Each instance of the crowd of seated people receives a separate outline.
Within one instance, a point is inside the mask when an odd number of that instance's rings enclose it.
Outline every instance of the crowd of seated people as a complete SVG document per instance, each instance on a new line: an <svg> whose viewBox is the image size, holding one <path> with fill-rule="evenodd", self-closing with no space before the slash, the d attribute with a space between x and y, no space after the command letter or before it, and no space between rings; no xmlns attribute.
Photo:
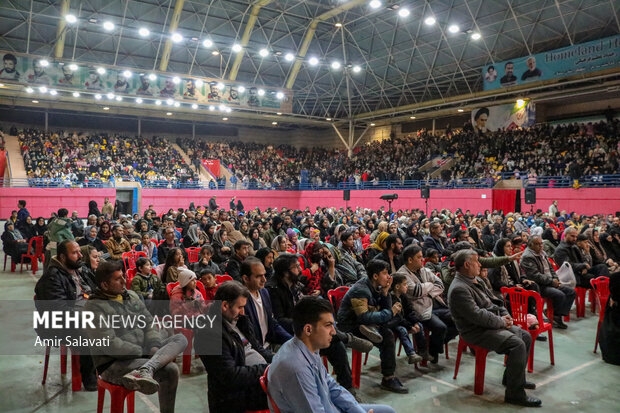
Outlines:
<svg viewBox="0 0 620 413"><path fill-rule="evenodd" d="M165 139L156 137L146 138L90 133L51 132L47 133L34 129L21 130L18 136L25 167L29 178L44 178L61 180L69 183L78 182L89 182L96 183L110 180L113 176L146 181L178 182L197 181L198 177Z"/></svg>
<svg viewBox="0 0 620 413"><path fill-rule="evenodd" d="M233 186L275 188L294 185L300 183L302 170L308 171L308 183L314 187L333 186L340 182L369 185L379 181L428 179L428 175L417 170L433 156L455 156L454 166L443 171L441 178L445 181L473 178L498 179L500 173L509 172L516 178L535 180L537 176L569 176L577 179L586 175L614 174L620 172L620 121L550 126L540 125L529 128L477 133L468 128L455 132L450 131L440 136L432 136L426 129L407 137L392 137L381 142L376 141L357 147L350 159L345 149L297 148L287 145L274 146L254 143L233 142L229 143L180 139L179 143L196 162L202 159L220 159L235 176L231 178Z"/></svg>
<svg viewBox="0 0 620 413"><path fill-rule="evenodd" d="M460 334L472 333L466 319L454 317L449 294L468 294L468 277L477 281L485 295L473 297L482 308L495 311L488 324L511 331L510 348L488 344L491 350L513 352L509 373L515 375L528 342L513 330L509 307L504 309L500 287L515 286L536 291L553 303L553 327L567 329L562 317L568 314L575 298L574 286L560 281L554 266L569 263L578 287L591 288L589 280L601 274L613 278L620 276L620 218L609 215L580 216L574 213L516 213L433 210L428 217L420 209L396 211L318 207L314 211L277 209L238 211L221 209L213 201L210 208L191 208L156 212L150 205L142 216L102 215L94 208L81 235L65 208L48 222L44 237L55 246L36 290L37 297L53 300L68 299L95 311L118 311L109 301L118 295L134 312L155 315L163 310L153 303L169 296L164 312L193 315L209 311L211 300L220 300L224 324L221 356L200 355L208 375L209 403L212 409L227 408L227 412L266 409L266 398L257 381L277 354L277 347L317 333L296 321L295 309L306 296L326 299L328 291L342 286L350 287L332 318L330 340L308 347L326 357L334 367L336 379L332 384L342 394L343 400L305 400L310 403L358 404L345 347L368 353L376 345L381 358L382 390L406 394L410 389L399 379L395 338L402 340L408 364L424 361L438 364L446 343ZM108 381L150 394L159 391L161 411L173 412L178 371L172 362L188 343L182 335L147 330L131 337L127 345L142 346L151 357L134 357L126 361L92 350L94 364L86 361L81 369L85 389L95 389L94 367ZM20 201L14 215L8 221L2 237L6 250L21 239L14 228L30 218L24 201ZM508 378L507 402L533 406L541 401L524 396L523 384ZM137 259L127 293L127 270L121 253L139 249L147 255ZM279 401L303 407L303 398L317 397L303 392ZM200 250L198 258L191 262L184 244ZM210 339L197 329L195 343ZM233 281L217 282L221 275L228 275ZM470 310L460 306L461 315Z"/></svg>

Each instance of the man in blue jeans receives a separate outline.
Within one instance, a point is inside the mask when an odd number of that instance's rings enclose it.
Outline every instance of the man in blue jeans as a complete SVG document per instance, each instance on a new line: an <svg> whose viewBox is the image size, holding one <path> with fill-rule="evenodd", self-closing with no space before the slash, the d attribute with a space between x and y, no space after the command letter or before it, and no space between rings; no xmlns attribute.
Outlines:
<svg viewBox="0 0 620 413"><path fill-rule="evenodd" d="M301 299L295 306L293 312L293 325L295 336L284 344L274 357L268 373L268 390L271 397L282 413L313 412L325 411L323 412L395 413L394 409L385 405L373 405L359 404L351 394L336 382L323 366L318 350L329 347L332 337L336 335L332 306L328 301L319 297L309 296Z"/></svg>

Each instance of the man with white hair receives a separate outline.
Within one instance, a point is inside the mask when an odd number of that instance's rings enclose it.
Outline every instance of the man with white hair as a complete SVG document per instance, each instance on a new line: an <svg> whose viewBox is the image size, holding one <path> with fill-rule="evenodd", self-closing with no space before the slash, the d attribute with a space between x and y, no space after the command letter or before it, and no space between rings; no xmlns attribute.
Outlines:
<svg viewBox="0 0 620 413"><path fill-rule="evenodd" d="M591 267L585 260L578 246L576 245L578 233L577 229L573 227L567 227L564 232L563 239L557 247L554 254L554 259L558 266L561 266L564 262L568 262L571 266L576 279L576 285L579 287L588 288L592 288L589 281L597 276L591 273Z"/></svg>

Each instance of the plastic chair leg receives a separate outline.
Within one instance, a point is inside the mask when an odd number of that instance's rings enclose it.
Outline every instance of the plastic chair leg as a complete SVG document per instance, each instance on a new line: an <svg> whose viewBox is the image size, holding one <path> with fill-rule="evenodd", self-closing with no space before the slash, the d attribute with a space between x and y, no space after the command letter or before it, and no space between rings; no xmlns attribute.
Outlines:
<svg viewBox="0 0 620 413"><path fill-rule="evenodd" d="M365 366L367 364L369 353L365 353L364 361L363 365Z"/></svg>
<svg viewBox="0 0 620 413"><path fill-rule="evenodd" d="M595 342L594 353L597 353L597 351L599 340L599 335L601 324L602 323L600 319L599 320L597 327L597 331L596 333Z"/></svg>
<svg viewBox="0 0 620 413"><path fill-rule="evenodd" d="M40 384L45 385L48 371L50 354L51 349L49 345L48 347L47 345L46 350L44 362L44 369L42 383ZM595 347L595 351L596 353L596 349Z"/></svg>
<svg viewBox="0 0 620 413"><path fill-rule="evenodd" d="M99 386L98 387L98 398L97 409L97 413L103 413L103 408L105 396L105 390L103 387Z"/></svg>
<svg viewBox="0 0 620 413"><path fill-rule="evenodd" d="M60 347L60 351L61 355L60 354L61 368L61 375L65 375L67 371L67 347L61 345Z"/></svg>
<svg viewBox="0 0 620 413"><path fill-rule="evenodd" d="M449 360L449 350L448 343L445 343L445 356L446 360Z"/></svg>
<svg viewBox="0 0 620 413"><path fill-rule="evenodd" d="M352 350L352 384L354 388L359 389L360 385L362 357L362 353L356 350Z"/></svg>
<svg viewBox="0 0 620 413"><path fill-rule="evenodd" d="M476 366L475 367L475 380L474 393L477 395L483 395L486 364L487 352L480 351L480 349L477 349L475 359Z"/></svg>
<svg viewBox="0 0 620 413"><path fill-rule="evenodd" d="M532 335L532 343L530 349L529 355L528 356L528 360L527 369L530 374L531 372L532 374L533 370L534 352L536 339L537 335Z"/></svg>
<svg viewBox="0 0 620 413"><path fill-rule="evenodd" d="M465 346L463 345L461 340L459 339L458 347L457 352L457 356L455 364L455 371L453 379L456 379L458 374L462 353Z"/></svg>
<svg viewBox="0 0 620 413"><path fill-rule="evenodd" d="M72 385L72 391L81 391L82 382L80 368L80 358L79 354L71 354L71 363Z"/></svg>
<svg viewBox="0 0 620 413"><path fill-rule="evenodd" d="M554 362L554 350L553 341L552 330L549 330L548 333L549 346L550 358L550 364L552 365L556 364Z"/></svg>
<svg viewBox="0 0 620 413"><path fill-rule="evenodd" d="M597 298L595 294L593 289L590 289L589 292L589 296L591 311L592 314L596 314L596 306Z"/></svg>

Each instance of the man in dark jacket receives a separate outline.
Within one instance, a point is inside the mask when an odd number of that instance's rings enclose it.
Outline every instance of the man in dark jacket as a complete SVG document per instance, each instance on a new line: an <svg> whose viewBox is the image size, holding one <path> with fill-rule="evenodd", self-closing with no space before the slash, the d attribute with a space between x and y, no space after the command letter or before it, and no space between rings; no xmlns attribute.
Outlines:
<svg viewBox="0 0 620 413"><path fill-rule="evenodd" d="M26 219L30 214L28 210L26 208L26 201L24 200L19 200L18 203L18 207L19 209L17 215L17 223L21 224L25 223Z"/></svg>
<svg viewBox="0 0 620 413"><path fill-rule="evenodd" d="M557 328L566 329L567 325L563 322L562 317L568 315L575 298L575 290L568 286L562 286L547 256L544 251L542 238L538 236L533 236L528 240L528 245L523 254L520 261L521 267L525 278L535 282L539 287L542 298L550 298L553 303L553 327Z"/></svg>
<svg viewBox="0 0 620 413"><path fill-rule="evenodd" d="M351 332L359 337L368 336L379 348L380 352L382 380L381 389L403 394L408 393L408 389L404 387L398 378L394 375L396 367L395 352L395 341L394 336L388 325L393 316L402 310L402 306L399 302L393 305L389 293L392 279L388 271L388 265L385 261L377 260L371 260L367 267L369 276L361 279L350 288L342 300L337 315L338 327L346 332Z"/></svg>
<svg viewBox="0 0 620 413"><path fill-rule="evenodd" d="M133 290L126 290L126 283L120 262L109 261L100 265L96 272L97 289L87 302L85 309L95 314L95 320L117 316L125 320L142 320L144 326L127 328L123 326L116 328L96 324L97 328L88 330L89 338L94 339L102 339L109 338L109 346L90 348L98 372L105 381L147 394L158 392L161 413L174 413L179 371L174 359L187 347L187 339L180 333L163 340L153 324L153 318L138 295Z"/></svg>
<svg viewBox="0 0 620 413"><path fill-rule="evenodd" d="M590 280L596 277L591 271L592 269L590 265L586 263L576 243L578 234L578 230L573 227L567 227L564 232L564 239L557 247L554 254L554 259L558 266L561 266L567 260L571 266L576 279L576 286L586 288L591 288Z"/></svg>
<svg viewBox="0 0 620 413"><path fill-rule="evenodd" d="M292 335L285 330L274 318L271 301L268 291L264 288L266 283L265 268L262 262L258 258L250 257L244 260L240 269L240 273L244 284L250 292L250 297L247 301L244 312L249 319L254 330L254 334L258 341L264 348L269 348L270 343L277 344L282 344L292 338Z"/></svg>
<svg viewBox="0 0 620 413"><path fill-rule="evenodd" d="M35 304L39 311L47 310L39 305L39 301L53 301L54 310L65 311L74 311L82 309L86 303L86 301L96 288L93 281L81 273L82 261L82 256L79 245L75 241L69 240L64 240L57 245L57 256L51 258L50 262L44 273L35 286ZM93 362L87 348L75 349L80 351L80 371L85 389L89 391L97 390L96 377ZM41 330L37 330L37 334L43 338L53 338L54 334Z"/></svg>
<svg viewBox="0 0 620 413"><path fill-rule="evenodd" d="M537 407L542 405L541 400L527 395L525 389L535 389L535 384L526 381L525 370L532 340L530 333L513 324L513 321L505 307L494 304L491 298L491 293L482 281L477 278L480 273L481 265L478 259L478 255L473 249L466 249L458 252L455 259L456 276L449 289L448 298L451 313L460 335L466 342L498 353L507 355L503 384L506 385L505 402L528 407Z"/></svg>
<svg viewBox="0 0 620 413"><path fill-rule="evenodd" d="M209 411L217 412L243 413L247 410L268 410L267 398L260 385L259 380L272 359L272 353L261 346L254 335L250 320L242 313L250 295L249 290L237 281L226 281L218 287L214 300L221 301L222 323L222 348L221 355L200 355L202 361L208 374L208 395ZM201 329L196 331L195 340L197 346L203 346L205 341L213 339Z"/></svg>
<svg viewBox="0 0 620 413"><path fill-rule="evenodd" d="M395 273L403 264L403 259L401 255L403 248L403 244L401 238L396 234L391 234L385 239L386 248L380 253L373 258L378 259L387 262L389 266L388 269L391 274Z"/></svg>
<svg viewBox="0 0 620 413"><path fill-rule="evenodd" d="M219 207L216 202L216 197L215 195L211 198L210 199L208 205L209 210L212 211L216 211Z"/></svg>
<svg viewBox="0 0 620 413"><path fill-rule="evenodd" d="M243 262L249 255L251 243L245 240L239 240L234 243L233 249L233 254L227 262L225 272L230 276L237 281L242 282L240 270Z"/></svg>
<svg viewBox="0 0 620 413"><path fill-rule="evenodd" d="M166 261L167 255L170 250L176 247L180 247L180 242L176 239L174 231L176 231L171 227L166 227L163 231L164 238L164 242L157 247L158 251L158 259L159 263L165 263ZM184 256L186 251L183 248Z"/></svg>
<svg viewBox="0 0 620 413"><path fill-rule="evenodd" d="M424 251L430 248L437 250L441 256L445 255L444 252L447 246L447 242L441 236L442 229L441 228L441 224L438 222L432 222L429 227L430 235L425 237L424 240L423 247Z"/></svg>

